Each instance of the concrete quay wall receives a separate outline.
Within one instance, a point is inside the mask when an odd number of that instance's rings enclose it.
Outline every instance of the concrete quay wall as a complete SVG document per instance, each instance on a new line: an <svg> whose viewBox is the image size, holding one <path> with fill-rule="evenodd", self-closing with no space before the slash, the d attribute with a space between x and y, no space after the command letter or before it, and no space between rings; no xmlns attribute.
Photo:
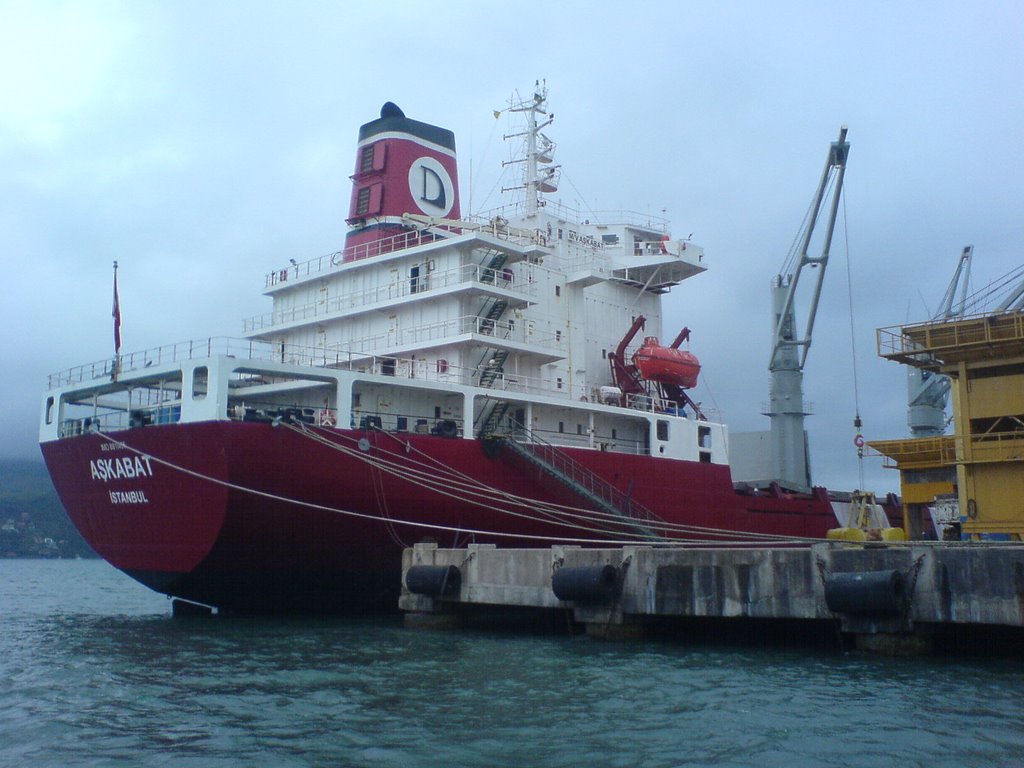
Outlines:
<svg viewBox="0 0 1024 768"><path fill-rule="evenodd" d="M1024 630L1024 546L957 543L857 544L829 542L805 548L678 548L638 546L604 549L558 546L547 549L500 549L490 545L471 545L464 549L443 549L424 543L404 551L403 589L399 604L410 624L442 625L477 608L562 610L590 633L610 637L637 634L660 621L675 619L797 620L833 622L865 649L891 653L924 651L937 627L996 627ZM592 569L613 565L617 580L613 595L579 600L560 600L552 589L553 576L561 569ZM414 594L405 585L409 569L415 566L454 566L458 571L459 588L444 595Z"/></svg>

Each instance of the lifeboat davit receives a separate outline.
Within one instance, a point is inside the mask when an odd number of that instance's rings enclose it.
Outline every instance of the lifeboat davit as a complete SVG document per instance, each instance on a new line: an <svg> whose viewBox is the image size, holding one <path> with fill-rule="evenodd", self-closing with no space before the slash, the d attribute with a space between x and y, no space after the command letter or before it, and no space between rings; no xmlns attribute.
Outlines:
<svg viewBox="0 0 1024 768"><path fill-rule="evenodd" d="M696 356L687 351L661 345L657 337L650 336L645 338L642 345L633 356L632 360L643 379L656 382L675 385L686 389L696 387L701 364Z"/></svg>

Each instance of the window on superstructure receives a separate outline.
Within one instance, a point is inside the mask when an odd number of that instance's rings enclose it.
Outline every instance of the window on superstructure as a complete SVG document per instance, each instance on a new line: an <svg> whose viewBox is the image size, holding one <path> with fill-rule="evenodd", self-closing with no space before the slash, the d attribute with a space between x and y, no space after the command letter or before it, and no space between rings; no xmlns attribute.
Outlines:
<svg viewBox="0 0 1024 768"><path fill-rule="evenodd" d="M556 330L555 334L556 336L556 342L561 340L561 330Z"/></svg>
<svg viewBox="0 0 1024 768"><path fill-rule="evenodd" d="M208 368L205 366L200 366L193 369L192 386L192 398L197 400L206 398L208 385Z"/></svg>
<svg viewBox="0 0 1024 768"><path fill-rule="evenodd" d="M558 378L557 377L556 382L557 389L562 389L563 383L563 382L562 378Z"/></svg>
<svg viewBox="0 0 1024 768"><path fill-rule="evenodd" d="M561 295L560 290L560 286L556 285L555 288L555 296L558 297Z"/></svg>
<svg viewBox="0 0 1024 768"><path fill-rule="evenodd" d="M669 422L666 420L657 420L656 425L656 436L659 441L667 441L669 438Z"/></svg>
<svg viewBox="0 0 1024 768"><path fill-rule="evenodd" d="M704 426L698 426L698 443L701 448L712 448L711 431L710 427Z"/></svg>
<svg viewBox="0 0 1024 768"><path fill-rule="evenodd" d="M564 433L564 422L560 421L558 423L558 432L560 433Z"/></svg>
<svg viewBox="0 0 1024 768"><path fill-rule="evenodd" d="M577 423L577 435L583 435L583 431L582 424Z"/></svg>
<svg viewBox="0 0 1024 768"><path fill-rule="evenodd" d="M367 144L363 149L363 151L359 158L359 173L367 173L373 170L373 144Z"/></svg>
<svg viewBox="0 0 1024 768"><path fill-rule="evenodd" d="M55 401L53 397L48 397L46 401L45 414L45 423L48 424L52 423L53 419L53 414Z"/></svg>
<svg viewBox="0 0 1024 768"><path fill-rule="evenodd" d="M371 188L369 187L364 187L358 191L355 215L366 215L369 211L370 206Z"/></svg>

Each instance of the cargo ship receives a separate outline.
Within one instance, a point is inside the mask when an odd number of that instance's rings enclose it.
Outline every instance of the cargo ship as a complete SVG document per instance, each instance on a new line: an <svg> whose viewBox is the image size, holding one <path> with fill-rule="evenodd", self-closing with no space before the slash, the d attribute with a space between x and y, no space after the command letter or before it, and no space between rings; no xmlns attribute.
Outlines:
<svg viewBox="0 0 1024 768"><path fill-rule="evenodd" d="M100 555L136 580L168 596L230 612L396 609L402 548L427 539L451 548L471 542L519 547L605 543L794 545L821 538L841 520L841 501L821 488L735 481L730 465L730 433L693 398L701 368L687 328L662 344L663 300L675 287L707 270L701 246L671 236L666 220L630 212L576 212L549 197L559 184L546 86L510 102L508 111L521 122L512 203L473 217L461 212L454 133L410 118L391 102L359 130L344 248L333 253L286 263L264 277L270 312L244 319L241 337L194 340L132 353L117 350L114 356L52 375L42 403L40 450L71 520Z"/></svg>

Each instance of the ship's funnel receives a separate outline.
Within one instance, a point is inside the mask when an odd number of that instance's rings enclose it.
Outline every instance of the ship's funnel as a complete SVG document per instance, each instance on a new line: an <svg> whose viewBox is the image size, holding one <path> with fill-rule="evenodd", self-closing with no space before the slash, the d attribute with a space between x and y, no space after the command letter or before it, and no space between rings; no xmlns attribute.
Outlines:
<svg viewBox="0 0 1024 768"><path fill-rule="evenodd" d="M408 231L402 227L402 214L409 213L452 219L460 218L455 141L452 131L407 118L397 105L389 101L382 106L381 117L360 127L348 221L350 229L346 239L345 261L349 261L390 251L408 244L398 242L393 238Z"/></svg>

